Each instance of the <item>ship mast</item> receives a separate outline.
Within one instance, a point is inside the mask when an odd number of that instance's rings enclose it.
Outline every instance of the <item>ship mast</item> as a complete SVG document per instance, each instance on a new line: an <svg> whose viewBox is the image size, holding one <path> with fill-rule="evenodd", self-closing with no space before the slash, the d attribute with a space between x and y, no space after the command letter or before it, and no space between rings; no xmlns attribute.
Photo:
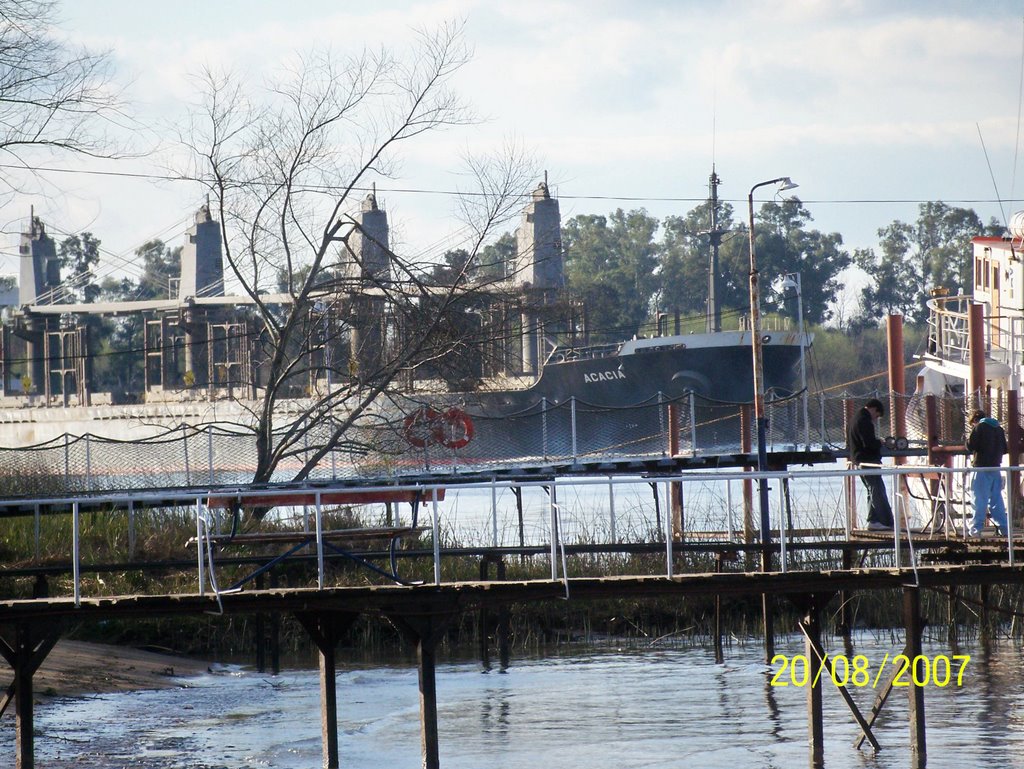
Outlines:
<svg viewBox="0 0 1024 769"><path fill-rule="evenodd" d="M721 332L719 249L724 231L718 229L718 186L721 180L717 175L713 164L712 172L709 178L710 196L710 228L709 233L711 250L709 259L707 300L706 307L706 331L711 332Z"/></svg>

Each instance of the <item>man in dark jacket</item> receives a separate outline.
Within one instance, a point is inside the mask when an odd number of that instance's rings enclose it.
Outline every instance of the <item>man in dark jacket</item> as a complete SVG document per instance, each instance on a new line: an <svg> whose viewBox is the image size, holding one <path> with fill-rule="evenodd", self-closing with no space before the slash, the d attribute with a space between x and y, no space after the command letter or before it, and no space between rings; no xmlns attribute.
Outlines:
<svg viewBox="0 0 1024 769"><path fill-rule="evenodd" d="M865 469L881 466L881 451L882 443L876 435L874 423L884 414L884 407L879 400L874 398L867 401L849 428L848 439L848 448L851 461L856 467ZM867 529L872 530L892 530L894 522L882 475L873 475L862 475L861 479L867 490L869 506Z"/></svg>
<svg viewBox="0 0 1024 769"><path fill-rule="evenodd" d="M988 514L995 523L1001 537L1006 534L1007 528L1006 510L1002 496L1002 475L996 468L1001 467L1003 455L1007 452L1007 444L1005 432L998 422L979 409L974 411L969 419L972 429L967 442L967 450L972 454L973 466L979 468L975 474L972 486L974 495L974 515L970 532L971 536L980 536Z"/></svg>

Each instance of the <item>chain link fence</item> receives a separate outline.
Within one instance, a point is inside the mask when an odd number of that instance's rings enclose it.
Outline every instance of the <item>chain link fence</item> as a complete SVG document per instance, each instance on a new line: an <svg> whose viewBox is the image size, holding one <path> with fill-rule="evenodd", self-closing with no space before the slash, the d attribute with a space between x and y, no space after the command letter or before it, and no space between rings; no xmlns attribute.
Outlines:
<svg viewBox="0 0 1024 769"><path fill-rule="evenodd" d="M597 407L574 399L556 404L541 402L511 415L476 414L470 409L435 410L424 402L409 400L397 404L393 415L378 414L346 432L333 450L316 453L331 437L333 422L312 425L298 441L281 432L274 443L289 439L271 481L289 481L311 462L310 480L347 479L390 479L439 473L445 474L522 466L610 461L615 459L738 453L743 450L743 431L748 430L747 445L756 450L756 426L752 407L692 395L673 400L661 398L629 408ZM254 431L223 423L196 427L184 425L155 436L127 442L92 435L70 436L30 447L0 449L8 495L239 484L250 482L256 469L257 448ZM868 396L822 395L766 401L768 451L830 450L845 454L847 413L855 414ZM956 445L964 442L966 405L963 398L935 398L939 442ZM926 398L900 395L907 417L907 438L911 447L925 446L927 418ZM1004 399L992 405L992 412L1004 421L1010 408ZM888 435L886 419L878 433ZM886 404L889 394L878 394Z"/></svg>

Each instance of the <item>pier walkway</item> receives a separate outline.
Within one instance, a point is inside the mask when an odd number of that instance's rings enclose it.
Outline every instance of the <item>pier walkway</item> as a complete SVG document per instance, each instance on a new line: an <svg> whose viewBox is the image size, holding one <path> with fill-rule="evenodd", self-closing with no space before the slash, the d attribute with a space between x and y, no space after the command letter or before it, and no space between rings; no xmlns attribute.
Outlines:
<svg viewBox="0 0 1024 769"><path fill-rule="evenodd" d="M736 470L752 460L742 453L710 459L623 460L591 467L542 465L483 476L461 473L376 485L331 481L263 486L217 486L6 499L0 505L5 527L20 527L37 556L0 568L0 651L15 673L8 692L17 720L17 767L33 768L32 676L65 629L78 622L203 613L294 615L320 649L324 766L339 766L335 676L336 647L343 630L360 614L388 619L415 646L419 663L423 766L439 767L434 654L448 623L466 612L489 612L506 626L510 606L543 601L587 601L620 598L684 602L699 597L761 597L768 660L773 655L775 603L785 601L798 609L810 659L826 664L821 647L821 614L837 596L839 624L849 626L845 600L852 591L901 592L909 649L921 639L920 592L981 586L983 602L988 586L1024 583L1024 540L1011 528L1005 537L967 538L969 468L889 466L874 471L884 476L899 523L893 532L866 532L862 527L859 474L834 463L827 470L795 465L796 455L775 456L786 469L761 474ZM105 571L160 570L188 564L195 573L194 589L172 594L110 595L99 577ZM266 589L253 577L272 571L288 557L305 566L306 583ZM911 686L911 743L917 756L925 756L924 688ZM811 759L821 756L822 683L807 700ZM122 522L123 539L96 552L91 529L99 518ZM141 533L160 530L179 539L172 558L150 554ZM506 580L505 562L518 555L544 571L542 578ZM765 529L752 486L763 479L771 486ZM366 564L357 584L330 563L339 559ZM866 715L848 698L851 714L865 738L877 747ZM604 573L609 561L593 558L594 553L617 554L617 575ZM465 579L464 559L479 561L481 579ZM1004 468L1009 477L1024 468Z"/></svg>

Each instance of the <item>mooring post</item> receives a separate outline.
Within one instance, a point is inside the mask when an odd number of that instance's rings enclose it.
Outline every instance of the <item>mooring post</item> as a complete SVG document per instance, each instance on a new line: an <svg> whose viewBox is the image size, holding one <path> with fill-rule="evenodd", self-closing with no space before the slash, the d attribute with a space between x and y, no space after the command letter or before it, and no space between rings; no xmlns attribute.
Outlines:
<svg viewBox="0 0 1024 769"><path fill-rule="evenodd" d="M16 769L34 769L34 721L33 698L33 676L60 637L60 629L51 629L50 634L36 634L28 624L20 624L16 627L13 647L4 638L0 638L0 653L12 668L14 678L12 686L16 716L15 733Z"/></svg>
<svg viewBox="0 0 1024 769"><path fill-rule="evenodd" d="M256 612L253 621L254 629L253 627L255 646L255 658L257 673L264 673L266 670L266 638L265 623L266 617L263 612ZM255 589L259 591L264 588L263 573L255 575Z"/></svg>
<svg viewBox="0 0 1024 769"><path fill-rule="evenodd" d="M927 661L922 657L922 642L923 622L920 612L920 589L912 586L904 587L903 604L904 619L907 639L907 656L912 662L910 670L911 678L908 695L911 757L911 764L914 769L924 769L926 762L926 731L924 693L925 673Z"/></svg>
<svg viewBox="0 0 1024 769"><path fill-rule="evenodd" d="M301 612L295 615L317 646L319 653L319 676L321 707L322 751L324 769L336 769L340 766L339 757L336 682L336 647L341 634L351 625L358 615L347 612L328 612L317 614Z"/></svg>

